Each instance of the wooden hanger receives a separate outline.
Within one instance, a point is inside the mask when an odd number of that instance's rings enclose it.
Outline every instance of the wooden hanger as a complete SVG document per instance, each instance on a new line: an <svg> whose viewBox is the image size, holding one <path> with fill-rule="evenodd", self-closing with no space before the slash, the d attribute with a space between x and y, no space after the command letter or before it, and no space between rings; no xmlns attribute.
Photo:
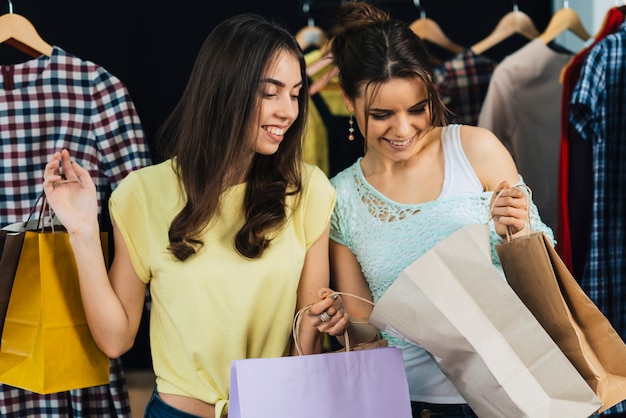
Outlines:
<svg viewBox="0 0 626 418"><path fill-rule="evenodd" d="M606 30L606 26L612 13L613 9L611 9L605 13L603 20L599 28L593 37L594 37L594 41L589 44L586 48L586 50L594 46L597 41L605 34ZM564 81L565 75L568 69L572 66L576 59L576 56L573 56L565 66L561 70L559 78L559 82L562 84ZM616 5L617 10L623 14L626 14L626 6L619 7Z"/></svg>
<svg viewBox="0 0 626 418"><path fill-rule="evenodd" d="M436 45L457 54L465 49L465 48L449 39L435 21L427 17L423 17L416 20L411 23L410 27L421 39L426 40Z"/></svg>
<svg viewBox="0 0 626 418"><path fill-rule="evenodd" d="M410 29L423 40L426 40L455 54L464 50L465 48L449 39L438 24L434 20L427 17L426 16L425 12L421 6L419 0L415 0L414 3L420 11L420 18L417 19L410 24Z"/></svg>
<svg viewBox="0 0 626 418"><path fill-rule="evenodd" d="M30 21L18 14L13 13L13 9L11 1L9 1L9 13L0 16L0 43L6 43L23 52L34 57L41 55L51 56L53 47L42 39Z"/></svg>
<svg viewBox="0 0 626 418"><path fill-rule="evenodd" d="M509 12L501 18L496 27L487 37L471 47L471 49L475 54L479 55L506 39L515 34L521 35L530 40L537 38L540 34L536 27L528 15L522 11L515 5L513 11Z"/></svg>
<svg viewBox="0 0 626 418"><path fill-rule="evenodd" d="M584 27L578 14L573 9L569 8L567 0L565 2L565 6L556 12L555 13L550 20L548 25L544 32L540 36L540 38L546 45L553 40L564 31L569 30L579 37L579 38L586 42L591 36Z"/></svg>
<svg viewBox="0 0 626 418"><path fill-rule="evenodd" d="M327 41L326 33L320 27L316 26L313 18L310 13L310 2L305 2L302 7L302 11L308 16L307 21L307 25L305 26L296 33L295 37L301 48L304 51L310 48L322 49L325 45Z"/></svg>
<svg viewBox="0 0 626 418"><path fill-rule="evenodd" d="M320 27L313 25L307 25L302 28L296 33L295 37L302 50L305 51L310 48L320 49L324 47L327 41L327 37L324 31Z"/></svg>

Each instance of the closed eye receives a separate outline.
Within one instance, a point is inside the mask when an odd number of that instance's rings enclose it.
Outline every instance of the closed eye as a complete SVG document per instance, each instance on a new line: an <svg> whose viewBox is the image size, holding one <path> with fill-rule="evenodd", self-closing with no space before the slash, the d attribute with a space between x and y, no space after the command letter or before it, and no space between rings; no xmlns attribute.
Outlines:
<svg viewBox="0 0 626 418"><path fill-rule="evenodd" d="M389 117L392 113L370 113L370 117L376 120L383 120Z"/></svg>
<svg viewBox="0 0 626 418"><path fill-rule="evenodd" d="M414 114L421 114L427 111L426 106L420 106L422 107L418 107L410 109L410 112Z"/></svg>

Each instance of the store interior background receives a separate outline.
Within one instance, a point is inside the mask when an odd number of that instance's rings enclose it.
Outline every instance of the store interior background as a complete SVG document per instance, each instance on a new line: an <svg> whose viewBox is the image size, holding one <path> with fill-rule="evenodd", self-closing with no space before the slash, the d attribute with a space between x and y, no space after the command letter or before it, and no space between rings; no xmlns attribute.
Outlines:
<svg viewBox="0 0 626 418"><path fill-rule="evenodd" d="M225 18L243 12L258 13L281 23L294 34L311 22L325 30L332 24L334 10L342 1L271 0L263 1L244 0L225 2L214 0L182 0L178 1L146 0L113 0L97 2L70 0L47 1L39 0L12 0L13 12L26 17L47 43L58 46L76 56L100 65L116 76L127 86L140 117L148 140L152 145L156 131L179 99L200 46L213 27ZM609 0L573 0L569 1L521 0L515 2L508 0L405 0L375 1L369 1L389 11L392 17L411 22L421 17L418 3L427 16L437 22L448 37L457 43L468 47L486 37L495 27L500 19L516 5L531 18L540 32L544 30L554 12L565 6L575 9L588 33L595 34L601 25L604 16L610 7L626 3ZM150 370L150 360L145 323L135 346L123 359L127 370ZM490 50L486 55L499 60L528 42L525 38L513 36ZM30 58L6 44L0 44L0 64L19 62ZM584 44L571 33L565 33L557 38L558 42L576 53ZM9 13L9 1L4 4L0 1L0 14ZM161 157L157 149L152 148L154 160L159 161Z"/></svg>
<svg viewBox="0 0 626 418"><path fill-rule="evenodd" d="M152 143L157 129L172 109L182 93L197 52L211 29L226 17L245 12L257 13L278 21L295 34L312 20L315 25L325 30L333 23L333 10L342 0L244 0L225 2L213 0L184 0L175 2L158 0L111 0L104 2L69 0L46 1L38 0L12 0L13 11L27 18L47 43L57 45L73 55L99 64L118 77L128 88L136 106L148 139ZM388 10L393 17L410 22L420 17L419 4L428 17L437 22L448 37L457 43L468 47L486 37L495 27L501 17L512 10L515 4L531 18L540 31L545 29L554 11L564 6L565 1L525 0L482 0L478 1L458 0L374 0L370 2ZM570 0L567 5L578 13L590 34L599 28L605 13L616 2L611 0ZM525 38L515 35L488 51L489 56L499 59L514 51L526 42ZM0 44L0 63L18 62L28 58L7 44ZM566 33L556 39L575 52L583 44L572 34ZM9 12L9 3L0 1L0 14ZM160 153L153 147L153 157L160 160ZM308 14L303 11L305 3L310 5Z"/></svg>

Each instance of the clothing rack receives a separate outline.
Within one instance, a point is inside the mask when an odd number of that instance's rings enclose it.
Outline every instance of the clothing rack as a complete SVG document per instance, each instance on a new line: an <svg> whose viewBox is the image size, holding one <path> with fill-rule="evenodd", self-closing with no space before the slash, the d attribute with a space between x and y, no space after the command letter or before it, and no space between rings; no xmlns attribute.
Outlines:
<svg viewBox="0 0 626 418"><path fill-rule="evenodd" d="M299 0L299 9L301 15L307 15L315 11L325 11L338 8L344 0ZM379 6L387 4L403 4L407 3L407 0L370 0L369 3L373 5ZM410 0L412 4L414 2Z"/></svg>

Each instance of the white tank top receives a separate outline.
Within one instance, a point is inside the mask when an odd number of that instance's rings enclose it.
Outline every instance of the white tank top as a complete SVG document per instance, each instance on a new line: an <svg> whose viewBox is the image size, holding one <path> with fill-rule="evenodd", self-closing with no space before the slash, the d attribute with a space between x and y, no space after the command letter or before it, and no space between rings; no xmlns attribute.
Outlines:
<svg viewBox="0 0 626 418"><path fill-rule="evenodd" d="M468 194L473 194L484 191L483 187L480 181L462 148L460 138L460 124L452 124L442 128L441 135L441 140L444 156L444 181L442 190L439 198Z"/></svg>
<svg viewBox="0 0 626 418"><path fill-rule="evenodd" d="M411 400L416 401L447 404L452 403L466 403L462 396L453 385L451 381L447 379L427 352L414 346L402 346L409 385ZM454 196L479 193L483 191L483 187L462 148L460 140L460 131L461 125L454 124L443 127L441 134L441 140L444 156L444 181L441 193L438 199Z"/></svg>

